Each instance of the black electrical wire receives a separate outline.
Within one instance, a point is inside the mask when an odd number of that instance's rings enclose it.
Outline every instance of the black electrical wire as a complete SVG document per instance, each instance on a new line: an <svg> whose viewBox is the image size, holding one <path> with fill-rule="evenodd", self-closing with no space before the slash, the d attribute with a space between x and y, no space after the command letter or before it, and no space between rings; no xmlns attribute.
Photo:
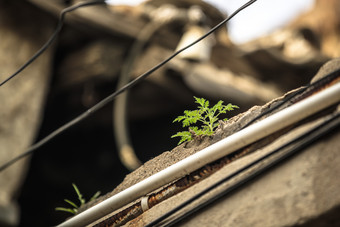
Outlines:
<svg viewBox="0 0 340 227"><path fill-rule="evenodd" d="M294 103L300 100L302 96L308 95L314 91L314 89L318 89L324 86L329 82L333 80L338 77L340 73L340 69L338 69L334 71L317 80L314 82L302 87L302 88L295 92L289 95L281 102L268 109L254 118L240 129L241 130L247 127L255 122L261 118L271 113L275 110L287 103L290 102Z"/></svg>
<svg viewBox="0 0 340 227"><path fill-rule="evenodd" d="M249 126L254 123L261 118L265 116L266 116L279 108L290 101L292 99L300 94L301 94L306 90L309 85L304 87L303 87L297 91L292 94L288 96L281 102L276 105L275 105L271 107L265 111L256 116L256 117L246 124L239 130L241 130Z"/></svg>
<svg viewBox="0 0 340 227"><path fill-rule="evenodd" d="M257 1L258 0L250 0L238 9L232 14L214 27L210 30L204 35L199 38L195 41L172 54L171 56L164 60L160 63L127 84L111 94L89 109L72 120L57 129L27 149L25 152L4 164L0 168L0 172L7 168L19 160L33 153L37 149L55 137L76 124L88 117L109 103L117 96L127 90L131 88L140 82L155 71L160 68L179 54L197 43L204 39L218 29L231 19L241 11ZM77 5L67 8L69 12L70 11L74 10L84 4L90 4L99 3L99 1L95 1L93 2L88 2ZM65 13L60 17L63 19ZM42 49L41 53L46 49ZM35 59L31 59L30 63ZM49 46L45 44L44 46Z"/></svg>
<svg viewBox="0 0 340 227"><path fill-rule="evenodd" d="M91 1L79 3L69 7L62 10L60 14L58 23L56 28L54 32L48 40L31 58L25 63L15 72L6 79L0 83L0 87L6 83L17 75L21 72L29 65L41 55L53 42L57 37L57 36L60 32L64 24L64 19L66 14L75 10L82 7L94 5L99 4L105 4L105 1L101 0L96 0L98 1Z"/></svg>
<svg viewBox="0 0 340 227"><path fill-rule="evenodd" d="M180 221L205 207L220 198L232 192L236 189L245 184L249 182L258 176L291 156L296 154L308 146L315 142L323 136L329 133L340 125L340 113L337 114L309 131L287 143L278 148L264 156L245 166L239 170L227 176L181 204L145 226L145 227L158 226L172 226ZM278 152L284 153L269 163L264 165L263 167L255 171L242 180L227 188L223 191L217 194L213 197L181 215L177 215L174 219L170 220L166 223L162 222L172 215L189 205L196 200L200 198L209 192L241 173L251 168L272 156L280 153Z"/></svg>

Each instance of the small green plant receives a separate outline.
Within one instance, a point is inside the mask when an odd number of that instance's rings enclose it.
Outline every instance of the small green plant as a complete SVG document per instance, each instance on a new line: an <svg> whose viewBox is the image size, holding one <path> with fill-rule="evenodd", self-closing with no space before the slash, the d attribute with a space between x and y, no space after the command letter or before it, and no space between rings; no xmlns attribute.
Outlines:
<svg viewBox="0 0 340 227"><path fill-rule="evenodd" d="M78 197L79 202L80 200L80 204L79 206L75 203L67 199L65 199L63 200L74 208L72 208L56 207L55 210L58 211L62 211L70 213L75 214L78 212L79 207L80 207L86 203L86 201L83 197L78 188L75 184L72 184L73 187ZM100 190L93 195L89 201L91 201L95 199L100 195Z"/></svg>
<svg viewBox="0 0 340 227"><path fill-rule="evenodd" d="M182 127L188 127L188 131L179 132L171 137L172 138L177 137L181 137L180 141L179 141L178 145L186 141L192 140L194 135L206 135L210 136L214 133L214 129L218 126L219 115L227 112L225 111L231 111L239 107L235 105L230 104L226 105L223 105L223 101L220 101L211 108L209 108L209 101L203 98L199 98L195 97L195 103L199 104L197 110L191 110L193 111L185 110L183 115L178 117L172 122L182 122ZM196 126L191 126L198 123L199 121L201 125L200 129ZM228 120L226 118L222 120Z"/></svg>

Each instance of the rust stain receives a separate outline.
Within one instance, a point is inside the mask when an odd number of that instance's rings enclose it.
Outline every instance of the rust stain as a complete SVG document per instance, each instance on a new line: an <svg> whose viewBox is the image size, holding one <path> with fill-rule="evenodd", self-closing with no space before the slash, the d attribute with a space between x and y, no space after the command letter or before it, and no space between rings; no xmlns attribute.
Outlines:
<svg viewBox="0 0 340 227"><path fill-rule="evenodd" d="M165 187L165 188L157 192L150 194L148 198L148 204L149 208L150 208L171 197L181 192L204 179L217 171L227 164L255 150L257 146L248 146L248 147L239 151L234 154L230 155L212 163L201 168ZM96 227L107 227L120 226L137 217L143 212L140 201L127 208L120 212L115 214L101 222L93 226Z"/></svg>

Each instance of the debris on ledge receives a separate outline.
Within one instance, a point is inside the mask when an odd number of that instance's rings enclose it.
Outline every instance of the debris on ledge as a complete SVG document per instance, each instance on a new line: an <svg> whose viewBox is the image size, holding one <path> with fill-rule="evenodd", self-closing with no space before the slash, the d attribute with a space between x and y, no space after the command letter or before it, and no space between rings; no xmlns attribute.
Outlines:
<svg viewBox="0 0 340 227"><path fill-rule="evenodd" d="M340 159L337 154L340 134L338 128L325 136L313 141L311 145L303 148L301 152L249 182L238 188L232 194L219 198L213 203L205 207L198 212L181 220L182 226L313 226L336 226L340 221L336 214L339 210L340 204L340 199L338 174L340 170ZM189 199L225 178L225 177L262 157L283 146L288 142L295 141L291 146L297 148L303 139L302 135L312 135L312 130L317 129L331 118L340 113L340 106L334 106L246 147L213 163L209 164L177 181L169 184L148 195L148 210L143 209L140 199L98 221L95 226L113 226L126 224L126 226L144 226L170 211ZM317 92L326 86L325 85L312 91L306 91L285 102L290 97L298 93L304 88L299 88L262 106L255 106L246 112L232 118L227 122L221 122L220 126L212 137L206 137L200 140L190 141L162 154L146 163L135 171L128 175L122 183L109 194L100 198L98 202L118 193L142 180L240 130L251 121L271 108L285 103L274 111L276 112L307 96ZM228 189L267 164L259 163L241 174L225 182L207 193L176 213L175 217L171 217L166 220L170 222L196 208L197 204L202 204L210 200L224 190ZM340 59L334 59L323 66L314 78L321 78L334 71L334 77L325 84L331 85L339 81ZM268 158L267 162L275 161L275 156Z"/></svg>

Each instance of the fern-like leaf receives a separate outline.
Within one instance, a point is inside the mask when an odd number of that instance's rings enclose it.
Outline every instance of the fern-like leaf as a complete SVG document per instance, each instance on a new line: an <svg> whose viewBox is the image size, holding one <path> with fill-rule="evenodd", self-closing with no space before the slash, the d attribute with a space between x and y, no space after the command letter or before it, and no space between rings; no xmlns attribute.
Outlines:
<svg viewBox="0 0 340 227"><path fill-rule="evenodd" d="M223 101L218 101L213 107L209 108L209 101L202 98L198 98L194 96L195 103L199 104L196 110L185 110L184 115L176 117L173 122L181 122L183 127L189 127L189 131L178 132L170 138L178 137L182 137L178 144L188 141L192 140L194 135L205 135L209 136L213 135L215 129L218 125L219 115L224 114L228 111L234 110L234 109L239 107L231 104L223 105ZM201 124L201 128L192 125L199 123Z"/></svg>

